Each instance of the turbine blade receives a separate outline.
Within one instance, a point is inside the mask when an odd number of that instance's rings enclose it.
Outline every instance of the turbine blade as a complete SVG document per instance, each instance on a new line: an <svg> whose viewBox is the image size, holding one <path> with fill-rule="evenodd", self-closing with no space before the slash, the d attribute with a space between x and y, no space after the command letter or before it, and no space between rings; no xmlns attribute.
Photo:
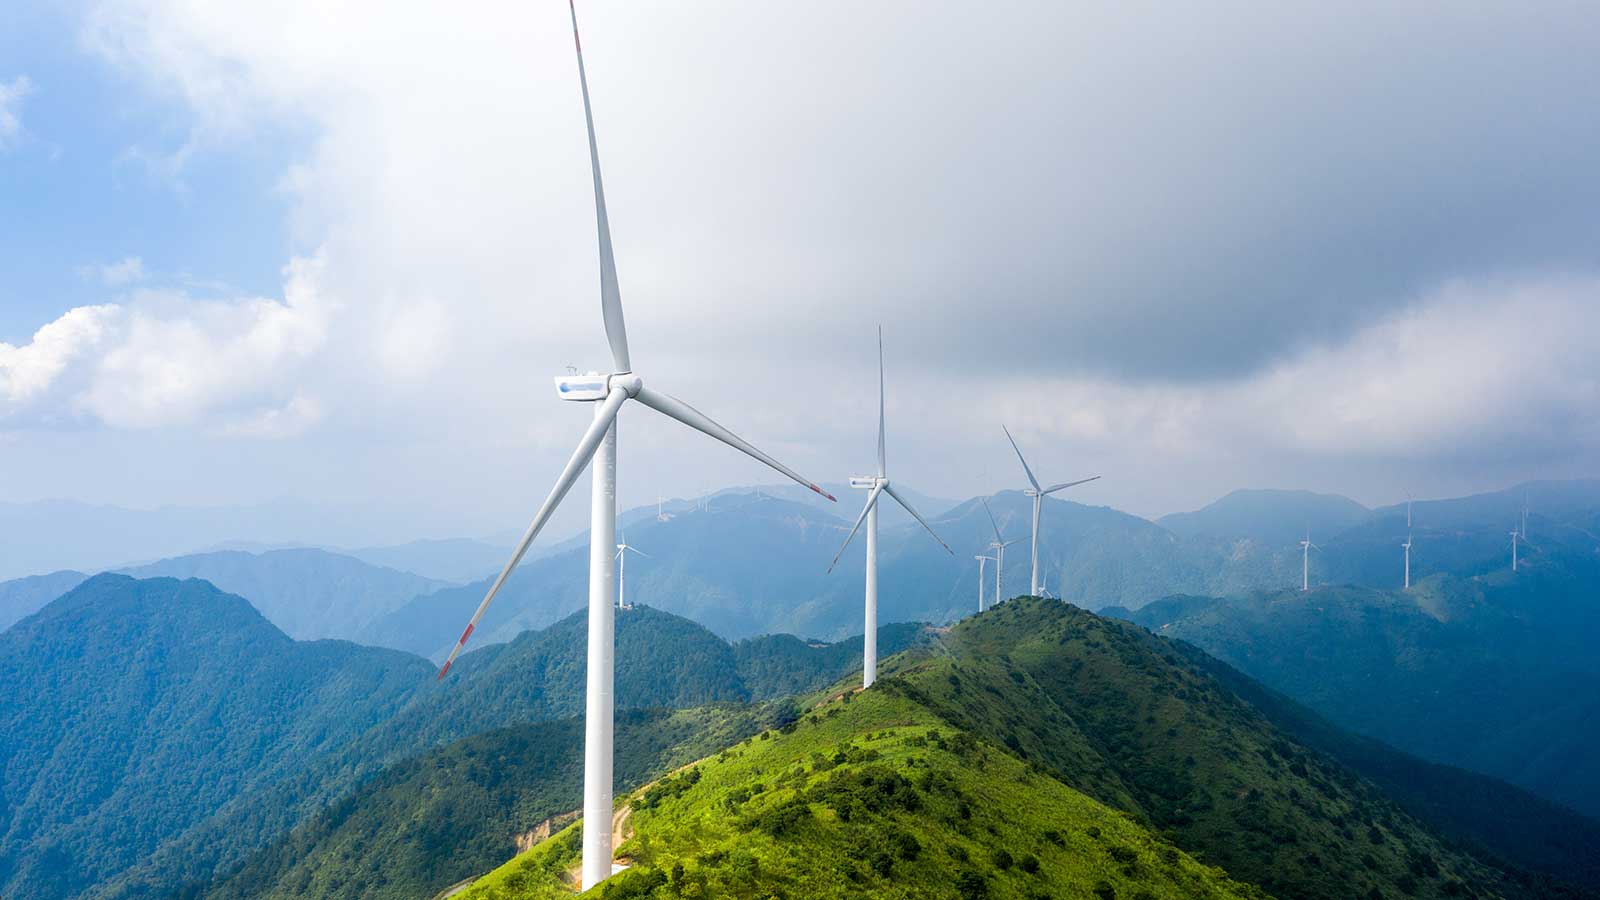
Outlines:
<svg viewBox="0 0 1600 900"><path fill-rule="evenodd" d="M589 143L595 199L599 249L602 310L605 330L612 354L616 373L632 372L605 198L585 68L583 63L574 3L568 0L573 24L575 45Z"/></svg>
<svg viewBox="0 0 1600 900"><path fill-rule="evenodd" d="M883 485L880 483L871 490L860 514L853 527L826 571L830 573L837 563L857 532L873 506L877 501L883 489Z"/></svg>
<svg viewBox="0 0 1600 900"><path fill-rule="evenodd" d="M468 625L437 675L441 680L448 671L492 601L527 551L538 534L589 462L627 397L624 391L613 391L603 402L602 410L586 431L548 496L539 508L508 562L495 580L469 621Z"/></svg>
<svg viewBox="0 0 1600 900"><path fill-rule="evenodd" d="M625 549L638 555L643 556L647 558L654 558L651 555L643 551L642 551L630 546Z"/></svg>
<svg viewBox="0 0 1600 900"><path fill-rule="evenodd" d="M1035 490L1044 493L1048 492L1041 490L1040 485L1027 463L1014 439L1010 434L1008 429L1003 425L1003 429L1025 471L1026 476Z"/></svg>
<svg viewBox="0 0 1600 900"><path fill-rule="evenodd" d="M837 499L816 484L809 481L684 402L666 394L643 387L634 399L652 409L721 441L743 452L814 492L833 502Z"/></svg>
<svg viewBox="0 0 1600 900"><path fill-rule="evenodd" d="M1041 491L1044 494L1049 494L1063 489L1098 480L1101 476L1097 475L1089 478L1082 479L1075 481L1054 485Z"/></svg>
<svg viewBox="0 0 1600 900"><path fill-rule="evenodd" d="M981 501L991 521L992 526L998 541L1004 541L1003 537L1000 532L997 522L993 516L992 512L985 497Z"/></svg>
<svg viewBox="0 0 1600 900"><path fill-rule="evenodd" d="M884 490L923 526L947 552L954 556L954 552L937 534L916 510L890 485L885 485Z"/></svg>
<svg viewBox="0 0 1600 900"><path fill-rule="evenodd" d="M886 476L885 399L882 330L879 325L878 338L878 348L880 376L880 410L878 434L878 467L877 474L881 477Z"/></svg>

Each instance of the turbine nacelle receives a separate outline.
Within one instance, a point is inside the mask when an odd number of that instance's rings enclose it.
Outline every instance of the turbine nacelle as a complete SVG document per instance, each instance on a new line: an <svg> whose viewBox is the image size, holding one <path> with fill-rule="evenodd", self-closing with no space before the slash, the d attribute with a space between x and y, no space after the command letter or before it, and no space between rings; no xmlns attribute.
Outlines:
<svg viewBox="0 0 1600 900"><path fill-rule="evenodd" d="M632 398L637 397L642 387L642 380L632 372L612 375L591 372L586 374L558 376L553 378L559 399L577 402L593 402L605 400L614 388Z"/></svg>
<svg viewBox="0 0 1600 900"><path fill-rule="evenodd" d="M861 490L870 490L880 486L887 486L889 482L886 477L874 476L851 476L849 479L849 488Z"/></svg>

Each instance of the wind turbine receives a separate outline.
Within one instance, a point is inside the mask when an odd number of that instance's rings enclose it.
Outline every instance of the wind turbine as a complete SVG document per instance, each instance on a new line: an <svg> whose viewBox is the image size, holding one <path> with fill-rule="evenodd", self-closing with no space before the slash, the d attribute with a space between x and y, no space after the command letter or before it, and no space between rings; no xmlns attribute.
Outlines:
<svg viewBox="0 0 1600 900"><path fill-rule="evenodd" d="M827 570L830 574L863 522L867 522L866 543L863 687L870 687L876 679L877 657L876 643L877 615L878 501L881 495L887 493L920 523L948 553L955 554L892 485L886 473L885 414L885 397L881 327L878 338L880 378L880 400L876 474L871 476L851 476L850 487L869 491L863 510Z"/></svg>
<svg viewBox="0 0 1600 900"><path fill-rule="evenodd" d="M832 496L684 402L645 385L631 364L586 78L577 31L575 8L569 0L587 131L595 200L599 253L601 313L613 360L613 373L556 377L555 386L561 399L594 403L593 420L506 564L479 605L438 675L442 680L486 610L586 466L592 464L592 478L585 727L584 812L582 888L591 888L612 874L613 860L611 817L613 810L614 643L614 588L611 561L616 538L616 420L623 405L631 399L737 449L827 498Z"/></svg>
<svg viewBox="0 0 1600 900"><path fill-rule="evenodd" d="M1020 539L1006 541L1003 537L986 499L981 501L990 519L997 539L988 546L996 551L996 560L997 564L995 600L996 604L1003 601L1003 570L1004 548L1013 544L1018 543Z"/></svg>
<svg viewBox="0 0 1600 900"><path fill-rule="evenodd" d="M985 579L984 577L986 562L995 560L995 557L980 554L973 557L979 562L978 585L978 612L980 613L985 609L983 604Z"/></svg>
<svg viewBox="0 0 1600 900"><path fill-rule="evenodd" d="M1303 552L1303 575L1302 592L1307 592L1309 589L1309 550L1314 548L1321 552L1322 548L1310 541L1308 528L1306 538L1300 542Z"/></svg>
<svg viewBox="0 0 1600 900"><path fill-rule="evenodd" d="M1519 532L1515 525L1513 529L1510 533L1512 550L1512 564L1511 568L1514 573L1518 570L1518 550Z"/></svg>
<svg viewBox="0 0 1600 900"><path fill-rule="evenodd" d="M1412 535L1408 533L1407 541L1401 545L1404 551L1405 568L1404 569L1404 589L1409 590L1409 556L1413 543Z"/></svg>
<svg viewBox="0 0 1600 900"><path fill-rule="evenodd" d="M1024 490L1024 494L1032 498L1033 508L1031 547L1030 595L1040 596L1040 582L1038 562L1038 548L1041 508L1044 496L1070 487L1079 485L1099 479L1098 475L1070 482L1057 484L1047 488L1042 487L1032 472L1014 439L1004 425L1004 431L1021 463L1031 487Z"/></svg>
<svg viewBox="0 0 1600 900"><path fill-rule="evenodd" d="M650 559L650 555L626 543L625 534L617 546L616 558L618 566L617 573L618 577L617 606L619 610L633 608L625 602L625 569L626 553L631 552Z"/></svg>

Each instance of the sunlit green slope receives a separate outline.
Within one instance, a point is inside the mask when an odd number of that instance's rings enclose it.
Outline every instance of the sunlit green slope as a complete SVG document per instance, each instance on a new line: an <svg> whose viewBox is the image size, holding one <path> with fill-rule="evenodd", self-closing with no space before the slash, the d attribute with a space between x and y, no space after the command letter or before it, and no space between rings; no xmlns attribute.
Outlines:
<svg viewBox="0 0 1600 900"><path fill-rule="evenodd" d="M994 746L955 729L891 686L828 702L785 730L767 731L627 798L619 855L631 865L597 892L603 897L950 898L996 897L1169 898L1260 898L1265 893L1197 862L1128 817L1066 786ZM569 896L579 843L576 826L501 867L458 896L478 900Z"/></svg>

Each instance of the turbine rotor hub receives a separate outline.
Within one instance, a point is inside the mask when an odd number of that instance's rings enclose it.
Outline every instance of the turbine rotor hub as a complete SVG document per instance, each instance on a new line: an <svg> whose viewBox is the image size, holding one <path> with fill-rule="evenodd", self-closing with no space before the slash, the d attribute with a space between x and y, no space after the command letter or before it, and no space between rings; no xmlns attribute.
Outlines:
<svg viewBox="0 0 1600 900"><path fill-rule="evenodd" d="M611 375L608 381L608 385L611 389L620 390L627 394L630 399L637 397L642 388L642 380L638 375L630 372Z"/></svg>

